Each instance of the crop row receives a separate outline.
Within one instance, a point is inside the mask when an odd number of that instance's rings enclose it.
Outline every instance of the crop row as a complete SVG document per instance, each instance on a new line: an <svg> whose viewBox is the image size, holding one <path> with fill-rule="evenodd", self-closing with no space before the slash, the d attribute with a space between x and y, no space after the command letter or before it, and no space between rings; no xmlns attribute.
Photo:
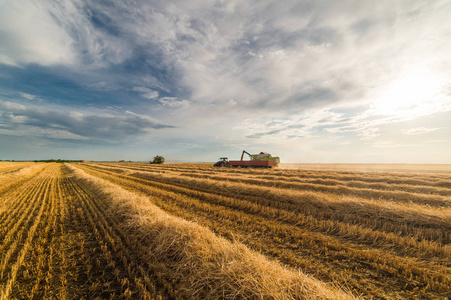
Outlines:
<svg viewBox="0 0 451 300"><path fill-rule="evenodd" d="M336 288L301 273L286 268L237 242L233 243L217 236L206 228L170 215L156 207L152 202L165 202L158 195L138 196L100 178L105 176L93 177L76 168L66 165L51 163L24 167L26 171L7 178L9 187L0 191L0 265L0 299L203 299L234 298L259 299L265 298L288 299L355 299Z"/></svg>
<svg viewBox="0 0 451 300"><path fill-rule="evenodd" d="M402 218L393 218L404 213L384 211L384 215L375 224L384 229L384 218L389 221L392 233L379 229L371 229L372 218L365 217L365 213L379 215L383 210L368 210L368 206L346 213L345 197L339 197L329 201L331 196L314 193L297 193L286 189L272 188L227 182L219 182L211 179L195 178L190 179L185 176L163 175L141 172L127 172L90 165L82 167L85 171L135 191L153 196L154 203L171 213L189 220L194 220L231 239L239 239L252 248L274 257L293 267L302 269L326 281L336 281L348 286L355 292L373 297L393 297L397 294L406 296L416 294L422 294L434 297L446 294L451 283L449 263L450 252L448 246L433 241L436 240L449 241L449 230L444 230L436 236L432 234L447 224L439 221L432 230L428 231L421 222L416 229L417 238L411 238L411 226L415 221L402 222ZM427 237L432 241L417 239L422 236ZM405 231L406 234L397 234L398 230ZM344 209L338 209L345 204ZM357 218L351 219L357 213Z"/></svg>
<svg viewBox="0 0 451 300"><path fill-rule="evenodd" d="M426 174L404 173L359 172L355 171L351 172L347 171L331 171L278 169L263 170L257 169L225 168L211 168L212 164L170 164L162 166L139 163L101 163L104 165L121 168L132 168L138 170L152 170L160 172L166 172L170 171L182 173L190 173L195 172L201 174L218 174L236 175L243 174L247 176L252 175L257 175L260 177L284 178L318 180L327 180L347 182L355 182L408 185L419 186L427 186L447 188L451 189L451 175L443 174Z"/></svg>
<svg viewBox="0 0 451 300"><path fill-rule="evenodd" d="M49 217L47 213L50 209L52 199L50 199L49 191L55 179L55 170L51 168L47 168L43 173L27 182L23 185L23 189L16 190L2 198L2 202L10 208L2 212L1 217L1 238L3 242L0 249L0 253L2 254L0 279L1 283L1 299L9 299L16 284L18 279L22 274L21 269L27 262L27 256L38 238L42 225L48 223Z"/></svg>
<svg viewBox="0 0 451 300"><path fill-rule="evenodd" d="M251 251L239 243L231 243L215 235L207 229L196 224L171 216L157 208L152 202L156 200L157 194L150 197L137 196L115 185L76 169L72 167L73 172L83 185L93 188L98 197L109 199L111 210L105 214L112 213L121 217L123 222L128 223L127 232L139 233L141 237L138 244L142 243L147 254L142 261L160 266L160 272L169 277L182 298L212 299L225 298L234 298L257 299L267 298L284 299L349 299L353 298L297 271L287 270L276 263L268 260L260 254Z"/></svg>
<svg viewBox="0 0 451 300"><path fill-rule="evenodd" d="M244 200L259 204L263 207L269 206L289 212L293 212L313 217L325 221L329 220L338 221L351 225L358 225L368 229L377 229L383 232L390 232L416 238L415 244L424 239L446 244L451 241L451 217L447 209L420 206L415 204L400 204L378 200L371 200L355 197L338 196L333 194L307 192L241 183L226 181L214 181L210 178L187 178L182 176L163 174L157 174L150 172L126 173L130 176L158 182L195 190L229 197L239 203ZM373 235L369 235L371 241L379 238ZM118 172L118 169L104 169L107 171ZM102 166L90 165L94 168L102 169ZM359 236L368 236L368 234L359 234ZM345 229L341 232L349 232Z"/></svg>
<svg viewBox="0 0 451 300"><path fill-rule="evenodd" d="M99 166L108 167L112 169L120 170L153 172L157 174L174 174L197 178L208 178L216 180L224 180L238 182L249 182L260 185L305 190L320 191L359 196L369 198L377 198L407 202L414 201L430 205L445 206L451 206L451 181L440 180L440 182L419 180L412 181L411 179L401 183L392 183L386 177L381 177L387 181L367 181L357 177L352 180L346 177L341 179L337 173L335 178L328 178L325 173L323 177L315 175L311 177L307 174L300 173L299 176L290 176L286 170L280 171L255 171L239 172L232 170L224 171L220 169L182 170L175 170L166 167L158 168L151 166L142 165L138 166L121 166L118 164L98 164Z"/></svg>
<svg viewBox="0 0 451 300"><path fill-rule="evenodd" d="M12 190L1 197L2 202L8 205L9 209L2 214L0 223L2 244L0 249L1 259L1 299L41 299L56 298L61 299L125 298L156 299L160 297L152 281L137 257L131 251L136 248L133 243L136 238L124 233L112 216L104 216L103 211L108 207L100 202L81 187L60 165L54 164L49 166L41 173L23 184L21 189Z"/></svg>
<svg viewBox="0 0 451 300"><path fill-rule="evenodd" d="M0 175L28 166L33 165L36 163L28 162L0 162Z"/></svg>

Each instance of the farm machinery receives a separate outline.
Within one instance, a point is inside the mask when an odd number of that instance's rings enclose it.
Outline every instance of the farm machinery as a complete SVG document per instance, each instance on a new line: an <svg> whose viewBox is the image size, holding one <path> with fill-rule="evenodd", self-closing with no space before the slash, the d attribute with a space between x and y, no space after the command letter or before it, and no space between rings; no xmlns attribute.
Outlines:
<svg viewBox="0 0 451 300"><path fill-rule="evenodd" d="M227 157L221 157L218 162L213 165L216 167L241 167L248 168L246 167L259 168L269 168L278 166L280 162L280 157L274 157L270 154L266 152L261 152L258 154L251 154L244 150L243 150L240 160L231 160L229 161ZM245 153L250 157L250 160L243 160Z"/></svg>
<svg viewBox="0 0 451 300"><path fill-rule="evenodd" d="M153 161L149 162L152 164L160 164L164 163L165 160L163 156L158 155L154 157Z"/></svg>

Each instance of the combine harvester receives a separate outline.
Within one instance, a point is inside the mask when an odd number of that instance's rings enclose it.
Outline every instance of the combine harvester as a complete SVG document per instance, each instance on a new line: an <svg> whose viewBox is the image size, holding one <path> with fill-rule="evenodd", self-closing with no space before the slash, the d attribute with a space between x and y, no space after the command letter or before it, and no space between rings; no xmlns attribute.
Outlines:
<svg viewBox="0 0 451 300"><path fill-rule="evenodd" d="M266 168L277 167L280 162L280 157L274 157L270 154L266 152L261 152L258 154L251 154L244 150L243 151L241 156L241 160L235 161L229 161L227 157L221 157L218 162L213 165L216 167L241 167L248 168L246 167L259 168ZM250 158L250 160L243 160L244 154L247 154Z"/></svg>

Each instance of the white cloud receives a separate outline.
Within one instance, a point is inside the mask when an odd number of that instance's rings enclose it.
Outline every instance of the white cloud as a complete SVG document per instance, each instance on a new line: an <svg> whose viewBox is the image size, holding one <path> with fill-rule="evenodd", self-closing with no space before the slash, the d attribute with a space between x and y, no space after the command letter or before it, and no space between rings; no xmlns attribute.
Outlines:
<svg viewBox="0 0 451 300"><path fill-rule="evenodd" d="M159 99L159 101L163 106L167 106L173 108L181 107L185 107L189 105L189 101L188 101L184 99L179 99L176 97L163 97Z"/></svg>
<svg viewBox="0 0 451 300"><path fill-rule="evenodd" d="M140 92L142 97L146 99L157 99L159 96L159 92L145 87L135 87L131 90L135 91Z"/></svg>
<svg viewBox="0 0 451 300"><path fill-rule="evenodd" d="M437 130L441 128L435 128L417 127L419 128L405 129L402 130L401 129L402 133L409 135L414 135L426 133L432 132Z"/></svg>
<svg viewBox="0 0 451 300"><path fill-rule="evenodd" d="M7 101L0 100L0 107L2 107L5 111L8 110L23 110L27 108L26 106L15 102Z"/></svg>
<svg viewBox="0 0 451 300"><path fill-rule="evenodd" d="M104 66L108 64L118 64L130 57L132 53L129 45L120 38L98 29L91 22L91 13L87 4L77 0L62 0L58 2L23 0L7 1L0 11L0 33L3 37L0 41L0 63L18 66L31 63L47 66L59 64L68 65L74 68L79 67L82 63L86 67L92 68Z"/></svg>
<svg viewBox="0 0 451 300"><path fill-rule="evenodd" d="M45 65L50 65L60 63L69 63L73 62L75 58L75 54L72 50L72 39L62 27L53 20L51 13L49 9L43 1L21 0L15 1L7 1L2 4L2 9L0 9L0 31L2 38L0 44L1 48L0 62L7 64L14 65L25 63L35 63Z"/></svg>
<svg viewBox="0 0 451 300"><path fill-rule="evenodd" d="M36 96L31 94L21 92L20 95L25 98L29 100L32 100L36 98Z"/></svg>
<svg viewBox="0 0 451 300"><path fill-rule="evenodd" d="M387 149L404 148L422 147L426 147L429 145L421 144L404 144L391 141L385 141L381 142L377 142L370 145L375 148Z"/></svg>
<svg viewBox="0 0 451 300"><path fill-rule="evenodd" d="M347 120L339 113L327 110L312 110L300 115L283 118L272 118L262 122L259 118L247 119L243 121L237 126L233 127L233 129L242 131L246 133L246 137L255 138L280 140L295 139L313 137L323 128L327 131L329 126L338 126L343 127L347 124Z"/></svg>

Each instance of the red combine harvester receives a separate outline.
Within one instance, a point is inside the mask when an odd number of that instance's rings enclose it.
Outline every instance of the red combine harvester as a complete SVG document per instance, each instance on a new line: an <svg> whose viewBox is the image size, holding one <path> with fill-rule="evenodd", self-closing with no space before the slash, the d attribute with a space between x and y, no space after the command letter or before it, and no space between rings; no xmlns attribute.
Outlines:
<svg viewBox="0 0 451 300"><path fill-rule="evenodd" d="M213 165L216 167L241 167L248 168L246 167L259 168L269 168L278 166L280 162L279 157L274 157L270 154L266 152L261 152L258 154L251 154L244 150L243 151L241 156L241 160L233 161L229 161L227 157L221 157L218 162ZM248 160L243 160L244 154L246 154L252 159Z"/></svg>

